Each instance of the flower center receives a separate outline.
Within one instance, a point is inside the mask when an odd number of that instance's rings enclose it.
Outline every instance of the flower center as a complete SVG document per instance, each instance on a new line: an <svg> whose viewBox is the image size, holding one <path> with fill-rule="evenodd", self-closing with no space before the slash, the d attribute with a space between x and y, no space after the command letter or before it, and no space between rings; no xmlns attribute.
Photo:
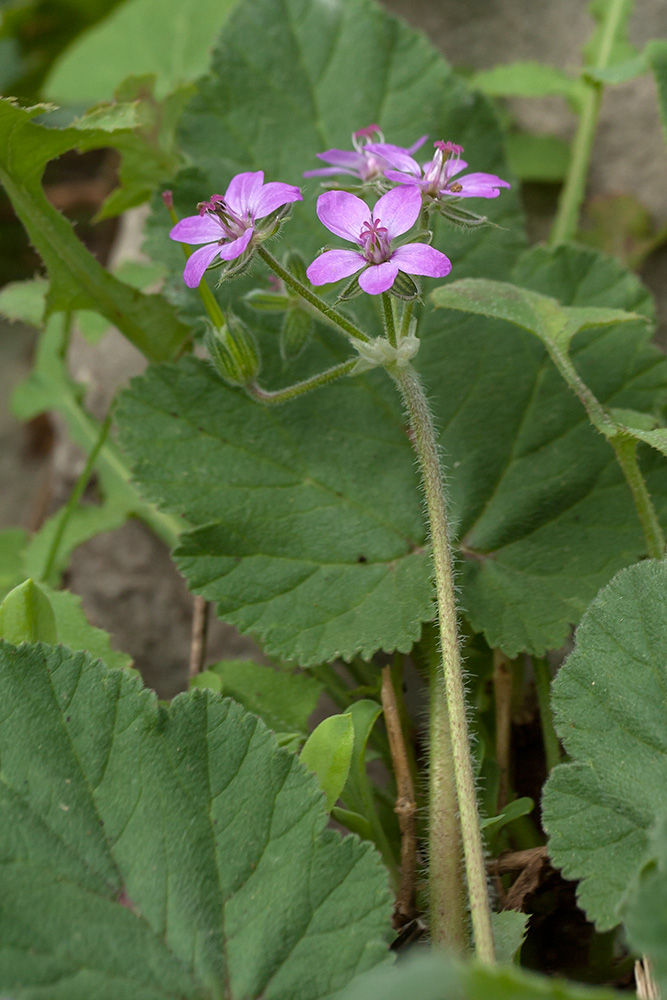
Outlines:
<svg viewBox="0 0 667 1000"><path fill-rule="evenodd" d="M382 226L379 218L364 223L358 238L364 257L369 263L378 264L389 260L391 255L391 243L387 228Z"/></svg>
<svg viewBox="0 0 667 1000"><path fill-rule="evenodd" d="M222 196L214 194L209 201L198 203L198 208L200 216L207 214L216 219L223 231L224 235L219 242L222 243L239 238L251 226L253 221L249 216L245 220L234 212Z"/></svg>
<svg viewBox="0 0 667 1000"><path fill-rule="evenodd" d="M433 143L436 150L433 160L424 166L424 180L428 182L426 193L435 198L442 192L456 193L462 190L461 185L457 182L450 182L449 178L463 151L463 147L453 143L440 140ZM451 167L449 161L453 161Z"/></svg>

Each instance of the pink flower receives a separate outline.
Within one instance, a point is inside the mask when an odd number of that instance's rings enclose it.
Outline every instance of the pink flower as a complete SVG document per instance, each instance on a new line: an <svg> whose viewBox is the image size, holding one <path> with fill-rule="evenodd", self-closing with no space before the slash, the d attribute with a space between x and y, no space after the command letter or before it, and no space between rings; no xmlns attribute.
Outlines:
<svg viewBox="0 0 667 1000"><path fill-rule="evenodd" d="M187 286L194 289L198 286L206 270L216 258L229 262L248 255L254 243L262 241L275 231L276 221L275 215L263 226L259 223L287 204L303 199L300 190L294 186L278 182L264 183L264 171L237 174L231 181L224 195L213 195L209 201L200 203L198 215L184 218L175 225L169 235L173 240L191 245L204 244L188 258L184 272L184 279Z"/></svg>
<svg viewBox="0 0 667 1000"><path fill-rule="evenodd" d="M384 156L384 152L408 155L416 151L428 138L424 135L408 148L400 147L385 143L383 134L377 125L373 124L359 130L352 135L353 150L331 149L315 155L332 166L306 171L303 177L320 176L328 176L342 173L354 176L365 182L382 175L389 162ZM374 134L378 136L380 141L371 145Z"/></svg>
<svg viewBox="0 0 667 1000"><path fill-rule="evenodd" d="M445 197L467 198L472 197L494 198L498 196L501 188L509 188L510 184L495 175L478 172L459 177L456 176L469 165L459 158L463 152L463 148L450 142L436 141L434 145L436 152L434 158L421 167L409 154L383 151L382 155L391 168L385 170L385 176L394 182L417 187L426 195L434 199ZM376 147L371 143L366 148L372 153Z"/></svg>
<svg viewBox="0 0 667 1000"><path fill-rule="evenodd" d="M372 212L363 200L348 192L340 191L327 192L318 197L317 212L319 219L331 232L357 245L359 250L336 249L325 251L307 268L307 276L313 285L321 285L347 278L360 271L359 285L366 292L375 296L391 288L399 272L443 278L451 271L451 263L446 255L426 244L410 243L392 249L392 240L408 231L418 219L422 204L420 192L416 187L402 187L392 189L380 198Z"/></svg>

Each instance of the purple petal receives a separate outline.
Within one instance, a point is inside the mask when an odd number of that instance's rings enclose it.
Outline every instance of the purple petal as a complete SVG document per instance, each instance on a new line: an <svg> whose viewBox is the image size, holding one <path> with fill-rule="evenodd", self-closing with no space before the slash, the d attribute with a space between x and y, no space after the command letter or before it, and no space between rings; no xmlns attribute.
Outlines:
<svg viewBox="0 0 667 1000"><path fill-rule="evenodd" d="M281 182L269 182L262 187L255 201L251 206L252 217L260 219L286 204L302 200L302 194L298 187Z"/></svg>
<svg viewBox="0 0 667 1000"><path fill-rule="evenodd" d="M397 183L414 186L425 189L429 186L429 182L419 177L414 176L394 170L386 170L385 175L387 178Z"/></svg>
<svg viewBox="0 0 667 1000"><path fill-rule="evenodd" d="M445 165L445 174L448 179L456 175L467 167L469 163L459 158L453 157L448 159Z"/></svg>
<svg viewBox="0 0 667 1000"><path fill-rule="evenodd" d="M362 272L359 278L359 284L362 289L369 294L374 295L387 291L393 284L398 273L399 267L393 259L377 265L372 265Z"/></svg>
<svg viewBox="0 0 667 1000"><path fill-rule="evenodd" d="M304 172L302 176L306 178L317 176L329 176L343 173L358 177L358 171L349 170L345 168L330 166L332 167L319 168Z"/></svg>
<svg viewBox="0 0 667 1000"><path fill-rule="evenodd" d="M473 173L460 178L456 183L461 185L462 190L455 192L448 192L456 195L459 197L476 197L493 198L498 197L500 187L510 188L510 184L495 175L483 173Z"/></svg>
<svg viewBox="0 0 667 1000"><path fill-rule="evenodd" d="M320 285L329 283L349 277L361 269L365 262L362 255L354 251L341 249L327 251L310 264L306 272L308 278L313 285Z"/></svg>
<svg viewBox="0 0 667 1000"><path fill-rule="evenodd" d="M356 173L360 165L364 164L365 158L363 154L356 151L352 151L336 149L329 149L331 150L316 154L318 158L329 164L339 167L346 168Z"/></svg>
<svg viewBox="0 0 667 1000"><path fill-rule="evenodd" d="M242 236L230 242L223 245L219 248L219 254L222 259L228 261L238 258L246 249L252 237L254 231L252 227L249 227Z"/></svg>
<svg viewBox="0 0 667 1000"><path fill-rule="evenodd" d="M373 209L373 220L380 220L382 225L386 228L390 239L405 233L413 226L419 215L422 205L422 200L420 190L412 185L392 189L380 198Z"/></svg>
<svg viewBox="0 0 667 1000"><path fill-rule="evenodd" d="M368 144L364 148L381 156L390 167L397 169L417 177L421 177L421 169L418 163L402 148L388 144Z"/></svg>
<svg viewBox="0 0 667 1000"><path fill-rule="evenodd" d="M263 171L240 173L231 180L225 194L225 199L234 213L244 218L248 216L263 184L264 178Z"/></svg>
<svg viewBox="0 0 667 1000"><path fill-rule="evenodd" d="M317 214L321 222L334 234L357 244L359 234L365 223L371 221L371 213L365 202L348 192L340 191L328 191L318 197L317 204Z"/></svg>
<svg viewBox="0 0 667 1000"><path fill-rule="evenodd" d="M192 245L205 243L216 242L225 234L218 220L208 215L201 216L197 215L181 219L171 230L169 235L173 240Z"/></svg>
<svg viewBox="0 0 667 1000"><path fill-rule="evenodd" d="M192 288L197 288L207 268L219 252L220 248L217 243L212 243L196 250L187 260L184 272L184 280L187 287Z"/></svg>
<svg viewBox="0 0 667 1000"><path fill-rule="evenodd" d="M444 277L449 274L452 268L451 262L445 254L426 244L414 243L397 248L392 255L392 261L396 263L399 269L405 273L435 277Z"/></svg>
<svg viewBox="0 0 667 1000"><path fill-rule="evenodd" d="M424 144L428 137L428 135L422 135L417 141L407 148L407 152L411 154L415 152Z"/></svg>

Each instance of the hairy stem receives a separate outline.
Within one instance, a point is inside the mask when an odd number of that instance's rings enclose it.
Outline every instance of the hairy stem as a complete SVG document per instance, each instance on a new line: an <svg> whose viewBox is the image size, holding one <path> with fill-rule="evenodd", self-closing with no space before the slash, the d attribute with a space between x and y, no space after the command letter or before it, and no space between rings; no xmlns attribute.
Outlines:
<svg viewBox="0 0 667 1000"><path fill-rule="evenodd" d="M572 239L577 231L580 211L584 198L586 182L603 92L603 84L584 76L582 83L584 91L577 130L573 143L569 171L559 201L557 212L549 239L552 246ZM614 40L622 18L625 0L612 0L608 6L599 50L593 68L597 70L603 69L608 65Z"/></svg>
<svg viewBox="0 0 667 1000"><path fill-rule="evenodd" d="M657 559L663 559L665 555L665 537L660 524L643 476L637 460L637 440L619 435L611 440L618 461L622 469L631 492L643 531L649 557Z"/></svg>
<svg viewBox="0 0 667 1000"><path fill-rule="evenodd" d="M465 695L460 655L454 585L442 476L435 433L428 404L418 376L411 366L389 368L400 390L409 416L414 445L421 466L433 552L443 675L451 737L451 745L468 887L468 893L476 954L480 960L491 964L495 958L487 882L468 731ZM431 766L448 766L440 758L442 748L435 742L431 747ZM434 816L436 837L441 817Z"/></svg>
<svg viewBox="0 0 667 1000"><path fill-rule="evenodd" d="M297 397L320 387L350 373L359 360L355 358L339 364L327 370L286 388L271 391L263 389L255 383L250 383L245 390L257 401L268 404L277 404L291 401Z"/></svg>
<svg viewBox="0 0 667 1000"><path fill-rule="evenodd" d="M313 306L324 316L349 335L366 343L369 339L365 333L301 282L285 268L278 261L264 246L258 245L257 250L259 255L281 280L295 291L306 301Z"/></svg>
<svg viewBox="0 0 667 1000"><path fill-rule="evenodd" d="M384 328L386 337L390 344L396 348L397 342L395 324L391 296L385 292L381 296L382 300Z"/></svg>

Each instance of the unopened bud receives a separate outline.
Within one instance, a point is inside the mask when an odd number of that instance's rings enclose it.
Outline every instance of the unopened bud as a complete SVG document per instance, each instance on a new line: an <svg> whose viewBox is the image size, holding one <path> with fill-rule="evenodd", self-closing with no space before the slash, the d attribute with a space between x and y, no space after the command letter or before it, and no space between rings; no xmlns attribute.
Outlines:
<svg viewBox="0 0 667 1000"><path fill-rule="evenodd" d="M252 290L243 296L243 300L255 310L266 311L281 312L289 308L290 304L290 299L285 293L269 291L257 288Z"/></svg>
<svg viewBox="0 0 667 1000"><path fill-rule="evenodd" d="M310 284L306 274L306 263L302 255L298 251L292 250L287 253L285 260L285 266L294 277L308 288Z"/></svg>
<svg viewBox="0 0 667 1000"><path fill-rule="evenodd" d="M310 337L313 325L311 316L301 308L296 307L289 310L285 315L280 337L280 350L283 360L289 361L297 357L304 348Z"/></svg>
<svg viewBox="0 0 667 1000"><path fill-rule="evenodd" d="M228 385L244 387L254 381L260 371L260 355L253 334L239 318L233 315L228 315L227 323L220 329L209 327L205 336L204 343L219 374Z"/></svg>

